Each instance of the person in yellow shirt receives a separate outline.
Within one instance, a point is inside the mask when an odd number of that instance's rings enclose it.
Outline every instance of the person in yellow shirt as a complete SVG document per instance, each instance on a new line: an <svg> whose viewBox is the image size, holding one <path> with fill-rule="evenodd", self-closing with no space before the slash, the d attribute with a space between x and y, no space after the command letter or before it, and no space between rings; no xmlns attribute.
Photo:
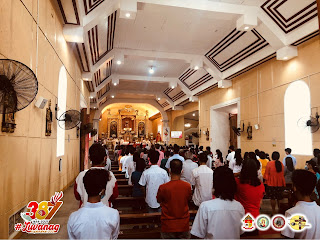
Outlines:
<svg viewBox="0 0 320 240"><path fill-rule="evenodd" d="M266 156L265 152L261 151L259 154L260 159L259 160L261 164L262 168L261 170L262 176L264 176L267 164L269 161Z"/></svg>

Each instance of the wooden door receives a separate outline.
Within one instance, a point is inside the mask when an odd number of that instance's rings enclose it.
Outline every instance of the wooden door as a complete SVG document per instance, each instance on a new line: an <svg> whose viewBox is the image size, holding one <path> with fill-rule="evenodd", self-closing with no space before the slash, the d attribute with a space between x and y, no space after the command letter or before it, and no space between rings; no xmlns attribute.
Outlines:
<svg viewBox="0 0 320 240"><path fill-rule="evenodd" d="M229 114L230 131L230 145L233 145L236 149L237 147L237 136L232 129L233 126L237 128L237 114Z"/></svg>

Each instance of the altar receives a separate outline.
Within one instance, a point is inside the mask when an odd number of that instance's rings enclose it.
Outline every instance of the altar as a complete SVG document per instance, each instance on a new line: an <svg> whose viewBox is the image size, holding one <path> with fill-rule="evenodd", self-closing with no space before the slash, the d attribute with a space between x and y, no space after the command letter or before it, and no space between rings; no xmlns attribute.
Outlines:
<svg viewBox="0 0 320 240"><path fill-rule="evenodd" d="M123 109L119 109L117 113L113 112L109 109L107 109L107 124L106 129L102 129L104 130L99 137L102 140L110 142L115 140L119 142L126 142L131 143L140 141L140 139L149 139L147 128L148 118L148 111L142 112L135 109L130 105L126 105Z"/></svg>

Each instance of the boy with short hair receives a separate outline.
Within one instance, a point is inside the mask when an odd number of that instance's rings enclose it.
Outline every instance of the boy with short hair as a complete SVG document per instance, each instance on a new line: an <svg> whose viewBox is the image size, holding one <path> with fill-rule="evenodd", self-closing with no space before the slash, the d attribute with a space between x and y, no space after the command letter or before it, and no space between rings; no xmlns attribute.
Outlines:
<svg viewBox="0 0 320 240"><path fill-rule="evenodd" d="M159 186L170 181L170 180L166 171L161 168L157 165L159 158L159 153L155 150L150 150L149 154L148 154L151 164L152 164L150 168L144 171L143 172L141 177L139 183L142 186L146 186L146 196L145 200L148 205L148 211L151 212L159 212L161 211L160 206L160 204L158 203L156 198Z"/></svg>
<svg viewBox="0 0 320 240"><path fill-rule="evenodd" d="M310 197L313 192L317 182L317 178L313 173L306 170L299 170L294 171L292 175L293 190L296 197L298 201L296 204L296 206L286 211L285 214L286 218L290 218L295 215L303 214L307 219L307 223L312 226L309 228L304 228L304 230L300 232L294 232L290 226L288 226L280 233L284 236L289 238L308 239L320 239L320 207L316 203L312 201Z"/></svg>
<svg viewBox="0 0 320 240"><path fill-rule="evenodd" d="M115 239L118 237L120 220L119 212L116 210L106 206L100 200L105 196L106 186L109 180L109 172L103 169L89 169L83 178L85 189L88 195L88 200L83 207L78 210L70 215L67 226L68 230L69 239Z"/></svg>
<svg viewBox="0 0 320 240"><path fill-rule="evenodd" d="M174 239L181 238L186 239L190 238L189 227L189 209L188 204L191 199L191 185L184 181L180 180L182 168L183 163L179 159L175 159L170 162L170 168L169 170L171 178L171 181L167 183L160 186L158 190L157 196L157 200L161 205L162 210L161 219L161 234L162 238L167 239Z"/></svg>
<svg viewBox="0 0 320 240"><path fill-rule="evenodd" d="M213 179L213 170L208 167L207 168L206 162L207 164L207 154L202 152L199 156L199 160L200 166L192 170L192 172L190 182L194 187L194 193L192 199L195 205L198 206L203 202L212 199Z"/></svg>

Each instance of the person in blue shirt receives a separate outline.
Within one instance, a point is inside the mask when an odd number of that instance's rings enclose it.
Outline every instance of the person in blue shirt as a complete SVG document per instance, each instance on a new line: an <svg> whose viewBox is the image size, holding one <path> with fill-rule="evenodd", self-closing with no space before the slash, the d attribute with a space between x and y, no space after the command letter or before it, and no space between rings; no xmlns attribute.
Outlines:
<svg viewBox="0 0 320 240"><path fill-rule="evenodd" d="M283 160L283 165L286 166L286 159L287 157L291 157L293 162L294 167L296 167L296 158L293 156L291 154L292 151L291 148L286 148L285 151L286 155Z"/></svg>
<svg viewBox="0 0 320 240"><path fill-rule="evenodd" d="M180 147L176 144L174 144L174 155L169 158L165 166L168 170L170 168L170 164L171 160L176 159L180 160L180 161L184 162L185 159L181 156L179 155Z"/></svg>

